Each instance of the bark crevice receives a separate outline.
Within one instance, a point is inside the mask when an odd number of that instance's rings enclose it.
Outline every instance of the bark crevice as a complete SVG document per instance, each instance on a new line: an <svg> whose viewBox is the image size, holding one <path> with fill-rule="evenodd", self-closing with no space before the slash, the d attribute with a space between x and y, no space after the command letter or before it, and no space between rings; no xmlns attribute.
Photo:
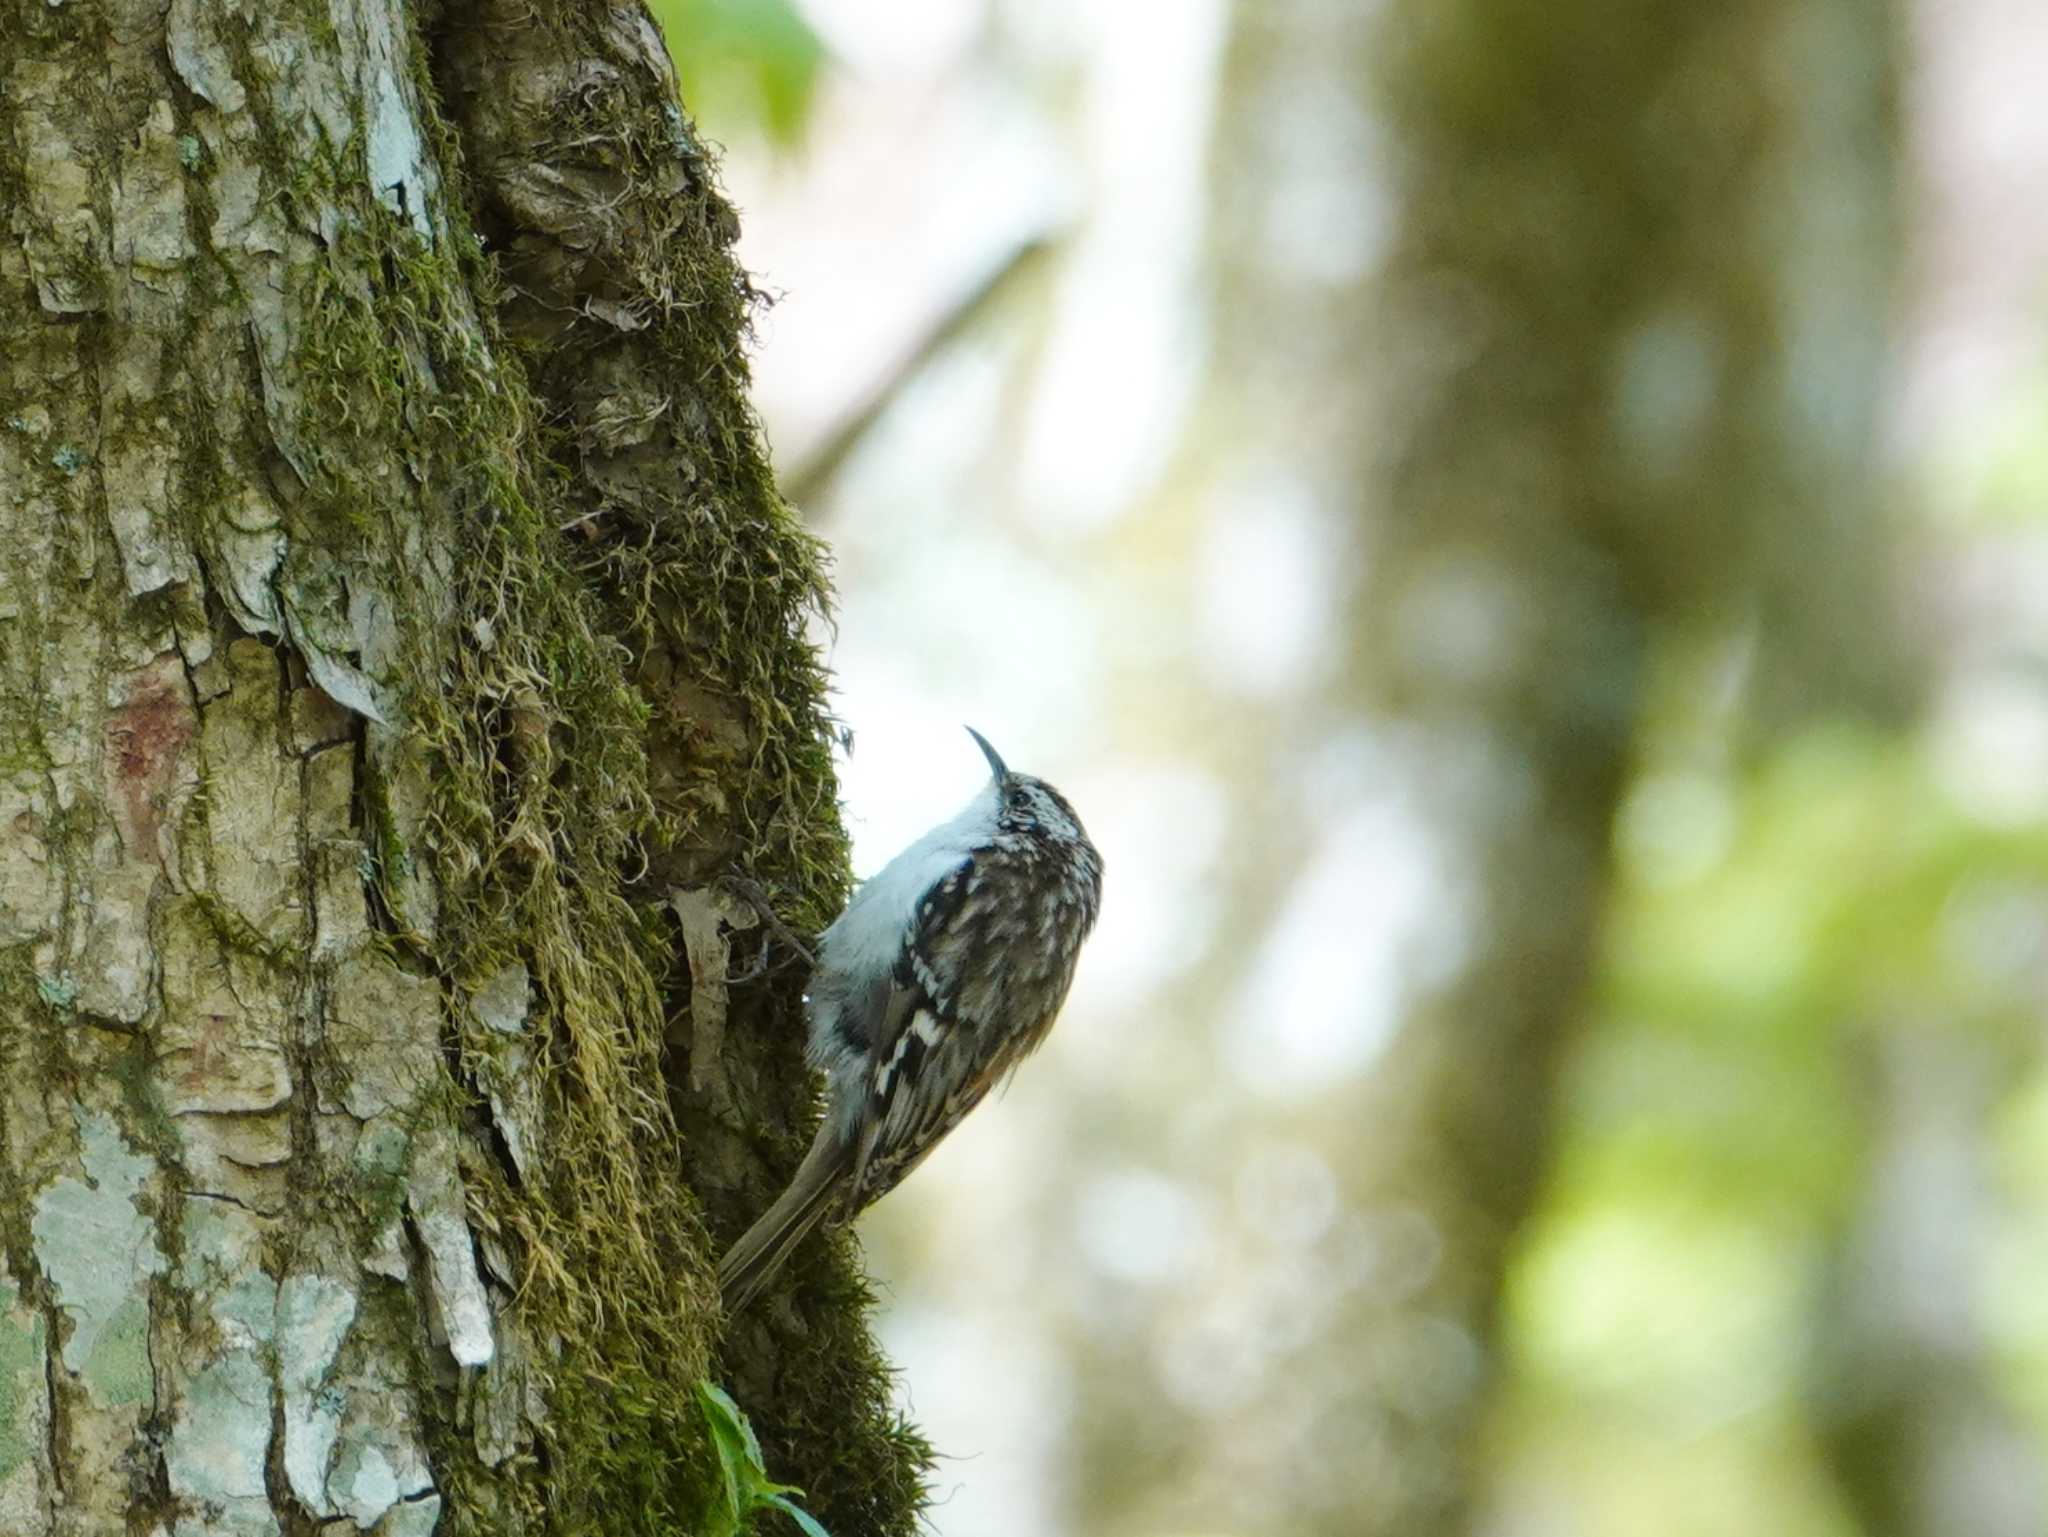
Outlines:
<svg viewBox="0 0 2048 1537"><path fill-rule="evenodd" d="M67 1534L119 1528L136 1459L161 1465L162 1502L241 1534L345 1521L377 1530L672 1530L695 1521L712 1471L693 1395L718 1330L711 1250L693 1190L727 1193L662 1083L669 943L653 901L674 870L741 860L823 911L844 889L820 671L803 629L824 598L818 550L774 495L744 396L744 289L729 264L730 214L696 170L651 26L631 8L535 7L513 33L624 86L579 102L583 128L627 152L620 185L680 216L656 222L671 267L590 313L645 317L658 348L611 357L570 350L611 404L581 417L499 303L503 279L445 193L460 171L411 7L361 0L317 12L182 0L125 14L113 47L75 7L27 8L0 31L0 818L0 1045L11 1267L32 1287L0 1335L0 1398L47 1401L48 1466L0 1467L0 1524ZM882 1376L854 1311L840 1309L853 1382L777 1471L838 1493L841 1530L907 1531L917 1478L891 1439ZM795 1061L762 1077L757 1112L777 1125L809 1090ZM520 1011L473 1008L511 968L527 980ZM109 1290L82 1261L87 1230L130 1283ZM451 14L444 45L505 17ZM514 51L492 65L521 80L549 59ZM672 440L627 442L643 425L680 423Z"/></svg>

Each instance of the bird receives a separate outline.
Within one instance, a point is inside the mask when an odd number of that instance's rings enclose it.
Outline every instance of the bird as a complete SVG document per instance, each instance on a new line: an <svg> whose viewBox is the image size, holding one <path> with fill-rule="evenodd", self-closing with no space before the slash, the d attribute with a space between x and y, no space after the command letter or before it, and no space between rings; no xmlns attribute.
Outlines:
<svg viewBox="0 0 2048 1537"><path fill-rule="evenodd" d="M957 815L926 832L866 881L820 937L806 996L809 1064L825 1077L825 1114L807 1153L784 1192L726 1253L717 1271L723 1306L734 1315L760 1294L808 1233L825 1220L848 1221L903 1180L964 1117L1045 1039L1068 993L1079 954L1100 910L1102 859L1068 800L1045 780L1010 770L985 737L966 727L988 761L992 778Z"/></svg>

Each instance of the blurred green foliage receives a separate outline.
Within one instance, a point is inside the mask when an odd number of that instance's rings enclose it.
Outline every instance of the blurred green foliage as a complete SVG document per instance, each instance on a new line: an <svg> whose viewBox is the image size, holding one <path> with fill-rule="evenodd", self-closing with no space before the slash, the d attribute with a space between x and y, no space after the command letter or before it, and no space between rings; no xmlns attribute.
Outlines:
<svg viewBox="0 0 2048 1537"><path fill-rule="evenodd" d="M2029 367L2002 398L1991 402L1973 431L1952 434L1932 447L1920 472L1921 494L1930 507L1971 528L2021 530L2038 525L2048 501L2048 438L2042 427L2048 420L2048 359Z"/></svg>
<svg viewBox="0 0 2048 1537"><path fill-rule="evenodd" d="M662 27L680 79L683 102L701 129L716 140L744 131L758 132L779 147L791 147L801 140L826 52L822 41L791 0L650 0L650 9Z"/></svg>
<svg viewBox="0 0 2048 1537"><path fill-rule="evenodd" d="M1592 1016L1561 1093L1559 1149L1547 1200L1523 1237L1507 1288L1507 1341L1517 1365L1494 1422L1507 1487L1537 1468L1605 1533L1639 1529L1650 1513L1627 1502L1653 1499L1662 1532L1833 1534L1867 1530L1847 1518L1827 1448L1835 1395L1823 1376L1842 1324L1833 1271L1871 1265L1856 1236L1902 1110L1864 1067L1874 1050L1907 1039L1911 1097L1951 1094L1926 1066L1981 1058L1994 1115L1985 1343L2005 1368L1998 1396L2043 1426L2042 1370L2048 1311L2038 1302L2048 1094L2027 1067L2040 1004L2034 990L2048 912L2048 825L1988 817L1947 782L1930 736L1832 724L1790 736L1738 771L1652 764L1638 780L1618 824L1616 874ZM1884 1317L1891 1341L1851 1340L1862 1357L1912 1349L1900 1319ZM1875 1282L1888 1290L1909 1285L1878 1265ZM1955 1296L1958 1320L1976 1308Z"/></svg>

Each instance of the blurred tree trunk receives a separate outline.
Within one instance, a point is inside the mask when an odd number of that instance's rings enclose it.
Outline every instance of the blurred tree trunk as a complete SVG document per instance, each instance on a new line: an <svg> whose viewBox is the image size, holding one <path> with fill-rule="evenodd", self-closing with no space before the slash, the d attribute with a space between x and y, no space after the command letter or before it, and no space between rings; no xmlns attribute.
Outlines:
<svg viewBox="0 0 2048 1537"><path fill-rule="evenodd" d="M688 1530L713 1485L692 1384L709 1370L719 1326L704 1217L732 1229L760 1202L806 1103L795 986L785 975L734 990L724 1034L703 1008L669 1093L661 1035L685 981L659 897L744 866L815 926L845 890L820 672L803 627L824 597L817 550L774 493L745 396L749 289L728 253L736 226L675 97L661 38L637 6L160 3L15 1L0 12L0 1128L0 1529L10 1533L510 1532ZM731 1357L761 1388L773 1463L843 1535L912 1529L919 1451L894 1422L841 1253L791 1355L762 1333Z"/></svg>
<svg viewBox="0 0 2048 1537"><path fill-rule="evenodd" d="M1595 955L1613 824L1634 765L1649 674L1681 639L1742 641L1746 695L1760 711L1786 711L1883 695L1884 539L1869 466L1884 373L1892 250L1891 16L1881 0L1758 0L1704 8L1684 0L1404 0L1354 7L1304 3L1238 7L1215 157L1221 275L1210 412L1262 439L1237 471L1352 511L1351 663L1332 703L1374 718L1385 791L1451 897L1404 1015L1363 1096L1344 1107L1351 1162L1336 1172L1371 1233L1393 1238L1285 1383L1273 1415L1313 1426L1306 1454L1280 1436L1206 1449L1186 1469L1189 1504L1233 1497L1202 1472L1204 1460L1252 1488L1275 1529L1424 1536L1470 1531L1485 1518L1480 1436L1500 1363L1499 1318L1513 1247L1545 1179L1558 1083ZM1221 1437L1260 1412L1243 1407L1214 1422Z"/></svg>
<svg viewBox="0 0 2048 1537"><path fill-rule="evenodd" d="M1730 7L1592 0L1559 8L1484 0L1456 7L1396 4L1379 34L1398 224L1365 329L1372 425L1361 437L1373 564L1362 601L1361 682L1422 732L1424 759L1470 764L1462 786L1424 791L1477 876L1467 958L1448 988L1411 1018L1376 1088L1375 1186L1430 1210L1445 1245L1436 1276L1390 1328L1449 1323L1475 1347L1470 1374L1449 1373L1405 1422L1393 1466L1421 1468L1376 1515L1375 1530L1469 1530L1477 1497L1475 1456L1508 1260L1544 1177L1556 1087L1594 952L1613 833L1660 637L1719 633L1750 642L1752 706L1779 713L1880 695L1885 687L1883 524L1869 467L1884 374L1892 249L1891 20L1881 0L1756 0Z"/></svg>

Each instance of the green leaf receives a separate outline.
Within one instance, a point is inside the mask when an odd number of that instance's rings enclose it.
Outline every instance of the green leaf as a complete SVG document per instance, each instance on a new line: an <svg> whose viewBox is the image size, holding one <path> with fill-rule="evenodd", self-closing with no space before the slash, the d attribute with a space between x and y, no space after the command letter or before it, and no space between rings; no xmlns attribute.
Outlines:
<svg viewBox="0 0 2048 1537"><path fill-rule="evenodd" d="M741 127L756 128L781 147L793 146L803 131L825 54L824 44L790 0L651 0L651 8L662 27L678 72L685 107L716 140Z"/></svg>
<svg viewBox="0 0 2048 1537"><path fill-rule="evenodd" d="M753 1439L742 1415L728 1395L714 1384L700 1380L697 1386L698 1396L720 1465L724 1498L720 1509L713 1514L719 1528L713 1537L725 1537L738 1530L746 1510L748 1488L752 1481L752 1471L745 1462L746 1441Z"/></svg>
<svg viewBox="0 0 2048 1537"><path fill-rule="evenodd" d="M782 1510L792 1518L807 1537L830 1537L823 1526L787 1496L802 1494L796 1486L775 1483L767 1477L762 1451L749 1421L730 1396L718 1385L700 1378L696 1392L720 1464L724 1502L707 1517L709 1537L735 1537L753 1511L764 1506Z"/></svg>
<svg viewBox="0 0 2048 1537"><path fill-rule="evenodd" d="M700 1379L699 1386L700 1397L706 1399L706 1415L716 1433L730 1438L742 1452L748 1466L756 1473L765 1476L765 1466L759 1442L746 1417L727 1393L715 1384Z"/></svg>
<svg viewBox="0 0 2048 1537"><path fill-rule="evenodd" d="M763 1499L761 1503L772 1506L785 1512L792 1518L806 1537L830 1537L829 1533L815 1518L788 1499L778 1494Z"/></svg>

